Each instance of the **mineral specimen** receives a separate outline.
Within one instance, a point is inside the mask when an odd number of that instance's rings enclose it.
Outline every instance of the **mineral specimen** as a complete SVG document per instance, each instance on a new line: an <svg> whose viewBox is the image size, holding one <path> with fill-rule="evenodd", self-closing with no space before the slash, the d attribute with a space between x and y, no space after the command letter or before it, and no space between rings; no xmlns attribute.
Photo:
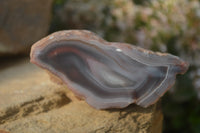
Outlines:
<svg viewBox="0 0 200 133"><path fill-rule="evenodd" d="M127 106L132 103L135 103L143 107L147 107L157 101L175 82L176 74L182 74L186 72L188 68L188 64L177 57L169 54L149 51L126 43L108 42L102 39L93 33L85 30L70 30L66 31L62 31L54 33L40 40L33 45L31 51L31 62L47 70L58 77L60 79L80 98L85 99L87 103L97 109L118 108L122 108Z"/></svg>

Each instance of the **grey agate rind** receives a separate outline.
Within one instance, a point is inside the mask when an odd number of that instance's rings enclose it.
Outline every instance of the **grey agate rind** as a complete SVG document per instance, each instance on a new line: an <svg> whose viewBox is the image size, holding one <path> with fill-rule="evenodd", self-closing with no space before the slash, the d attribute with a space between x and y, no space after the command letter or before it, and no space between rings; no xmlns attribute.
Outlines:
<svg viewBox="0 0 200 133"><path fill-rule="evenodd" d="M118 108L123 108L132 103L135 103L143 107L147 107L157 101L175 82L176 74L182 74L186 72L188 68L188 64L177 57L169 54L154 52L131 45L125 43L107 42L91 32L84 30L70 30L66 31L62 31L54 33L40 40L33 45L31 51L31 62L49 71L58 77L79 97L85 99L87 103L97 109Z"/></svg>

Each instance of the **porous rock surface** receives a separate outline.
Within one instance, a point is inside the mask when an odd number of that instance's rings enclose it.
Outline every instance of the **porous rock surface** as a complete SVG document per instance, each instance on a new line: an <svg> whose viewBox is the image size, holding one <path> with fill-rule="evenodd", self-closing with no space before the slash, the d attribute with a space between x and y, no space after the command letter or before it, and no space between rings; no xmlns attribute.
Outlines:
<svg viewBox="0 0 200 133"><path fill-rule="evenodd" d="M32 44L46 35L48 31L50 23L51 15L51 9L53 0L1 0L0 3L0 55L16 54L23 53L28 53Z"/></svg>
<svg viewBox="0 0 200 133"><path fill-rule="evenodd" d="M162 119L163 117L158 104L156 104L147 108L142 108L133 104L123 109L96 110L83 101L76 99L74 95L63 85L58 85L50 81L47 73L43 70L29 63L29 59L17 59L17 61L11 63L10 62L2 62L5 64L0 67L0 130L17 133L36 133L45 132L52 133L56 132L79 133L130 133L147 133L151 132L156 133L160 133L162 129Z"/></svg>

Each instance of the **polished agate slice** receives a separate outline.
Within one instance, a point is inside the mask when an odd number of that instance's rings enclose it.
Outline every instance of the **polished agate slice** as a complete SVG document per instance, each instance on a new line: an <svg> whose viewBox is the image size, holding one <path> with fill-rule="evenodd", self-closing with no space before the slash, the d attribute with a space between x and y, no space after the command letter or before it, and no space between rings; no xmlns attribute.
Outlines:
<svg viewBox="0 0 200 133"><path fill-rule="evenodd" d="M85 99L87 103L97 109L116 108L122 108L127 106L132 103L135 103L143 107L147 107L155 102L174 84L175 80L176 74L182 74L186 72L188 68L188 64L177 57L169 54L154 52L124 43L108 42L102 39L93 33L85 30L69 30L67 31L62 31L54 33L40 40L33 45L31 51L31 62L47 70L58 77L60 79L79 97Z"/></svg>

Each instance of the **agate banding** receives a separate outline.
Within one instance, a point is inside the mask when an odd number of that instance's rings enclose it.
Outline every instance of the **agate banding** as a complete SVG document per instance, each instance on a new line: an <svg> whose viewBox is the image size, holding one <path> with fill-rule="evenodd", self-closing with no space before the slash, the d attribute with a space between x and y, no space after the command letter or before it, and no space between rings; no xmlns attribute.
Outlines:
<svg viewBox="0 0 200 133"><path fill-rule="evenodd" d="M78 96L86 100L88 104L98 109L115 108L122 108L127 106L132 103L135 103L143 107L147 107L157 101L175 82L176 74L182 74L186 72L188 68L188 64L177 57L169 54L154 52L131 45L123 43L109 42L102 39L93 33L85 30L70 30L66 31L62 31L54 33L40 40L33 45L31 51L31 62L49 71L60 79Z"/></svg>

